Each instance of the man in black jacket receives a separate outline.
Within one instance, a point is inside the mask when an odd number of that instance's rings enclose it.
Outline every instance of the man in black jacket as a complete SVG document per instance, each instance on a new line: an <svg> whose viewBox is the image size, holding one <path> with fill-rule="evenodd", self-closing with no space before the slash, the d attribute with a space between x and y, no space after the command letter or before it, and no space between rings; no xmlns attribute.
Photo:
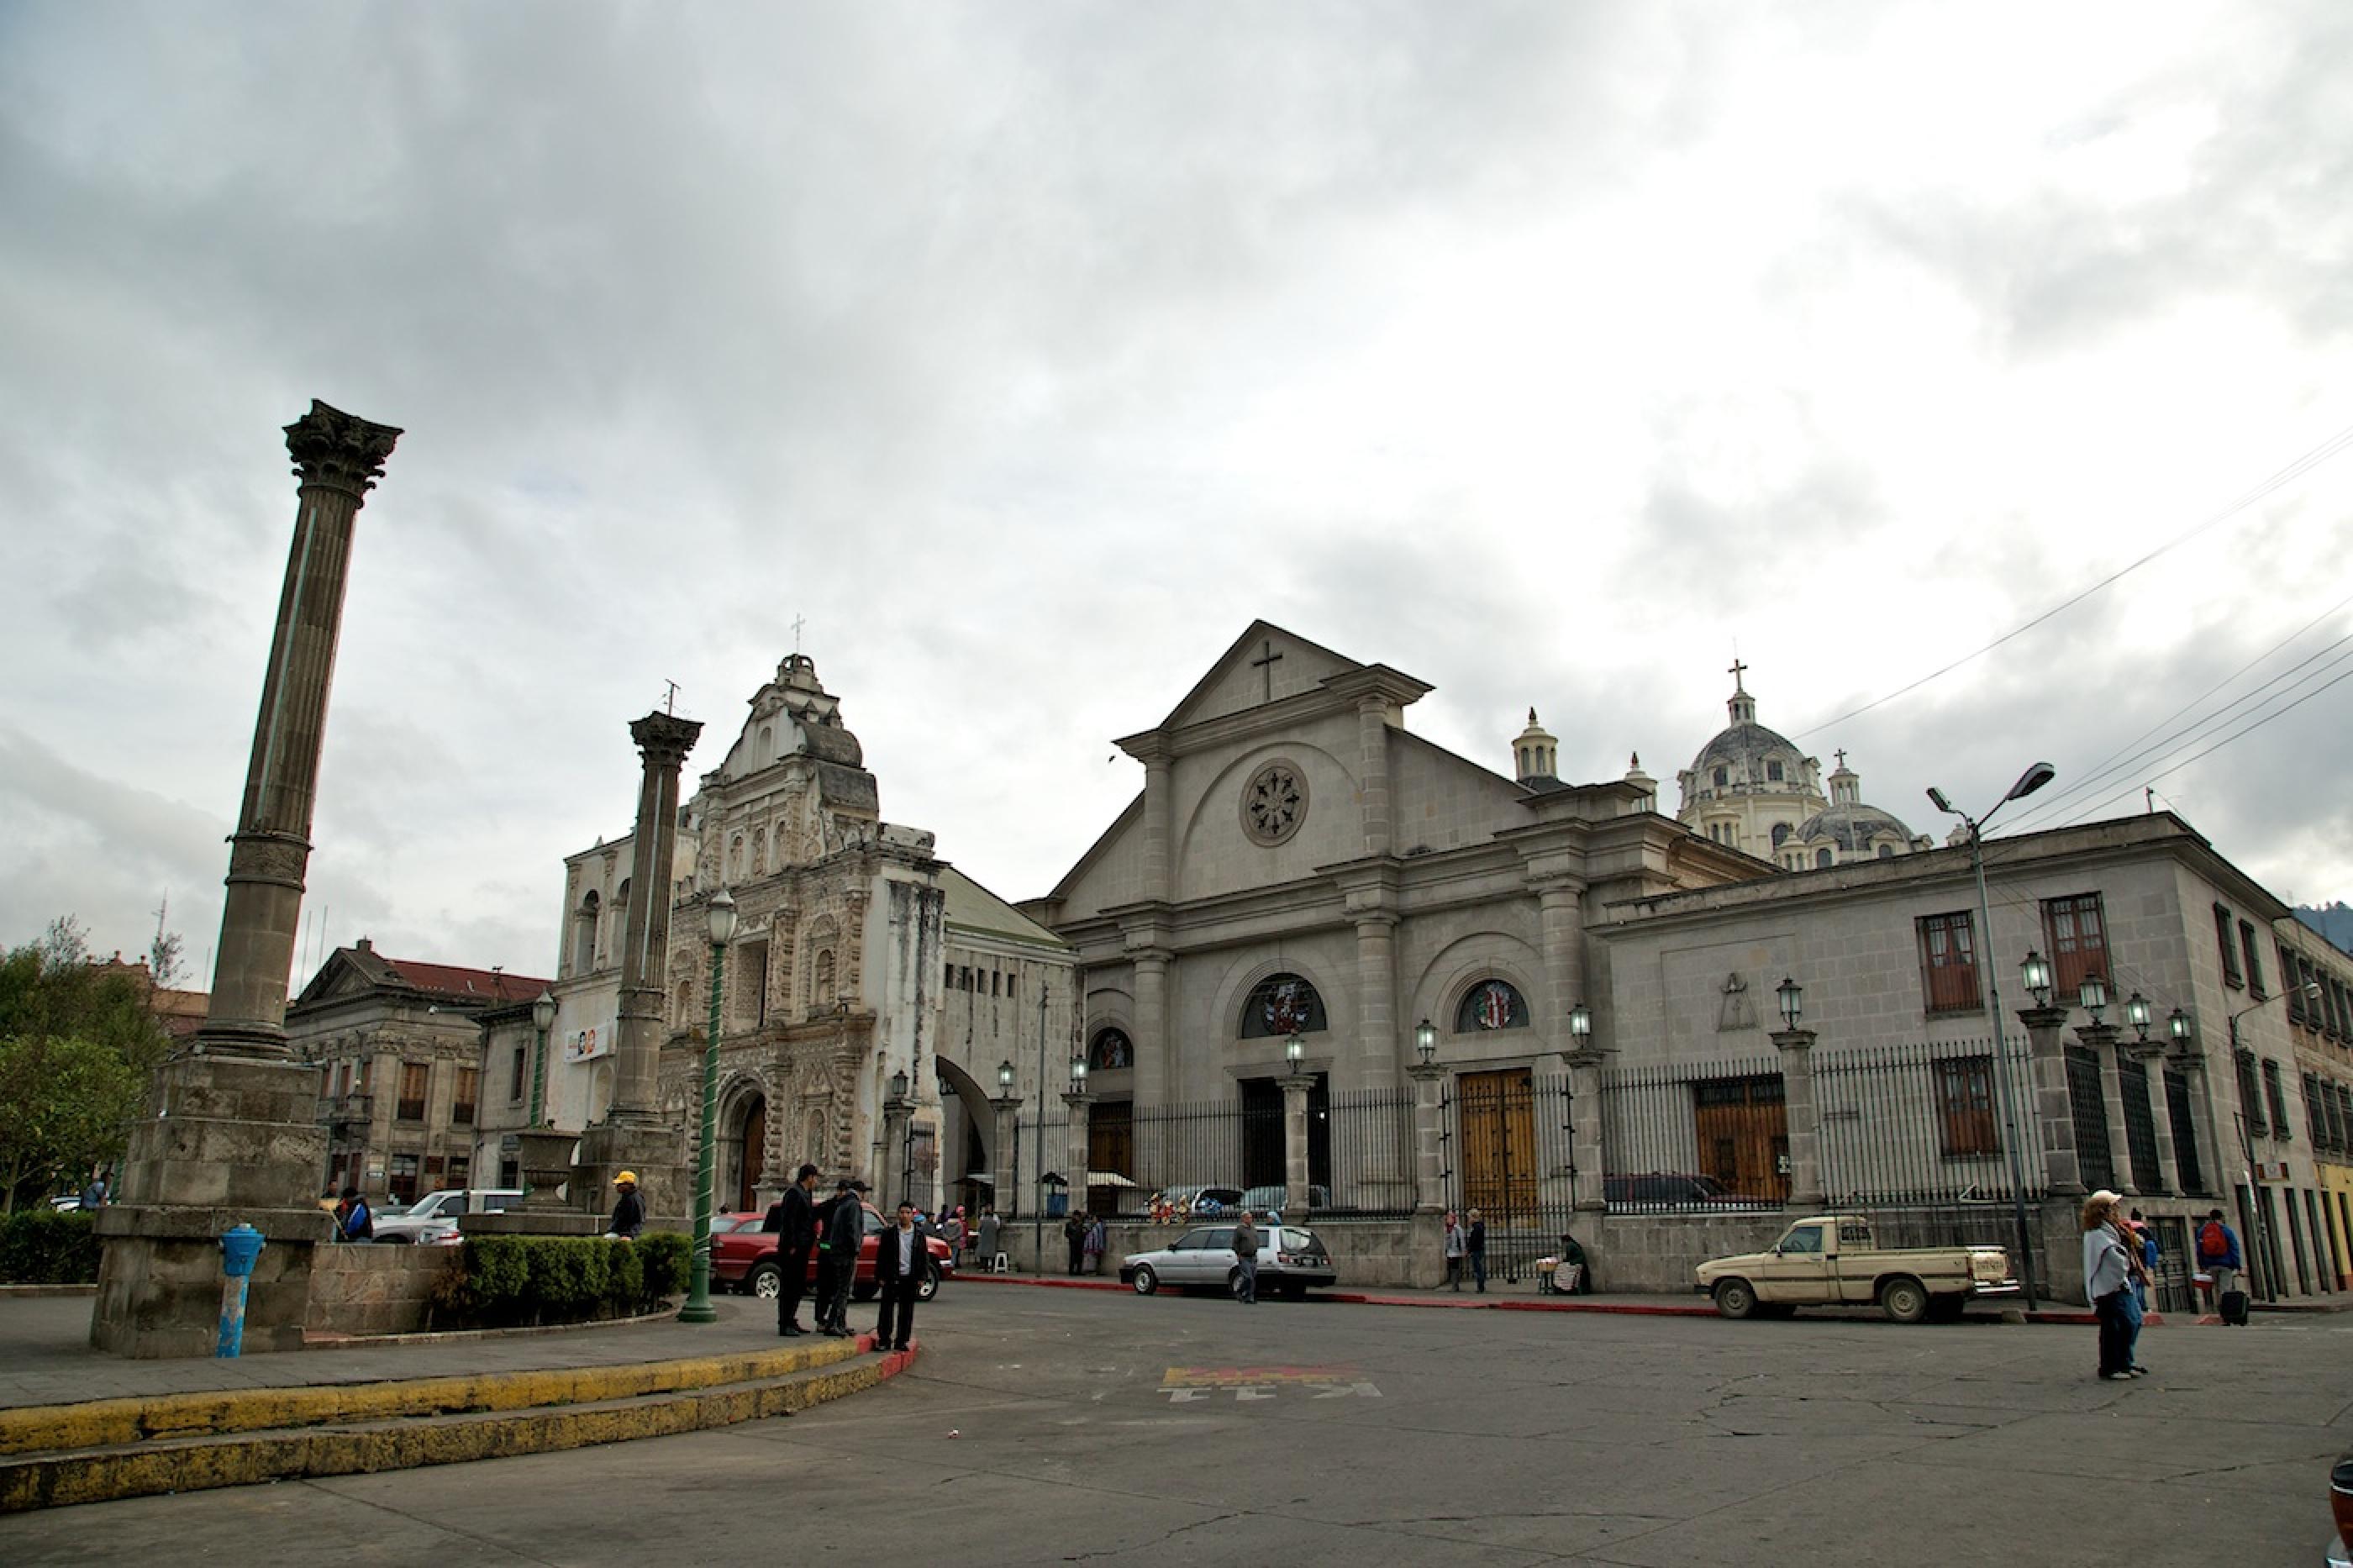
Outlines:
<svg viewBox="0 0 2353 1568"><path fill-rule="evenodd" d="M798 1307L807 1287L809 1256L814 1245L815 1212L811 1195L819 1170L812 1163L800 1166L795 1183L786 1189L765 1216L763 1230L779 1235L777 1261L781 1275L778 1300L779 1336L794 1336L807 1333L797 1320Z"/></svg>
<svg viewBox="0 0 2353 1568"><path fill-rule="evenodd" d="M850 1337L846 1315L863 1231L863 1206L858 1194L861 1186L845 1176L837 1181L836 1194L826 1210L824 1233L818 1244L819 1262L816 1310L818 1332L836 1337Z"/></svg>
<svg viewBox="0 0 2353 1568"><path fill-rule="evenodd" d="M881 1302L876 1336L876 1348L908 1350L918 1289L930 1267L929 1237L914 1222L913 1205L902 1201L898 1207L896 1226L880 1234L875 1258L874 1276Z"/></svg>

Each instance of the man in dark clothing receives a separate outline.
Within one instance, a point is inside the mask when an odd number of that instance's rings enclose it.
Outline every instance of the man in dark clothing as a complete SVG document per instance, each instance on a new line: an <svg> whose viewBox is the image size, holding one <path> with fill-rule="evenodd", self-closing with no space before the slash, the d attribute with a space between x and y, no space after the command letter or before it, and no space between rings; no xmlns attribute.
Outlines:
<svg viewBox="0 0 2353 1568"><path fill-rule="evenodd" d="M794 1336L807 1333L797 1320L798 1306L807 1289L808 1263L815 1237L815 1212L811 1195L818 1173L817 1165L806 1163L799 1168L794 1184L786 1188L768 1212L763 1229L779 1236L777 1260L781 1274L778 1300L779 1336Z"/></svg>
<svg viewBox="0 0 2353 1568"><path fill-rule="evenodd" d="M928 1236L915 1222L913 1204L902 1202L898 1207L896 1226L881 1233L875 1256L874 1277L881 1303L876 1335L876 1348L909 1349L918 1290L930 1268Z"/></svg>
<svg viewBox="0 0 2353 1568"><path fill-rule="evenodd" d="M614 1180L618 1194L608 1228L610 1235L633 1240L644 1230L645 1214L643 1201L638 1194L634 1172L624 1170Z"/></svg>
<svg viewBox="0 0 2353 1568"><path fill-rule="evenodd" d="M849 1337L846 1313L863 1232L863 1209L858 1194L858 1185L846 1176L837 1181L835 1194L824 1215L824 1232L818 1243L819 1265L816 1310L818 1331L834 1337Z"/></svg>
<svg viewBox="0 0 2353 1568"><path fill-rule="evenodd" d="M1074 1277L1082 1273L1084 1243L1087 1228L1083 1215L1073 1213L1067 1217L1063 1227L1068 1257L1068 1273Z"/></svg>
<svg viewBox="0 0 2353 1568"><path fill-rule="evenodd" d="M1256 1281L1260 1237L1252 1223L1250 1211L1244 1209L1239 1213L1239 1221L1233 1234L1232 1248L1236 1256L1239 1279L1237 1299L1244 1304L1256 1304Z"/></svg>
<svg viewBox="0 0 2353 1568"><path fill-rule="evenodd" d="M1473 1208L1469 1211L1466 1236L1466 1254L1475 1278L1478 1291L1482 1293L1486 1290L1485 1246L1485 1226L1481 1209Z"/></svg>

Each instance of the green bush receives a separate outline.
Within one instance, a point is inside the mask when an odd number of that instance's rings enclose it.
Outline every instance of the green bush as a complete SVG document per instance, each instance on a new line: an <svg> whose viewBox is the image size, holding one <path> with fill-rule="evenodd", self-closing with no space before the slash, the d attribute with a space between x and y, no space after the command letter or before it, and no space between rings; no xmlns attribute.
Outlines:
<svg viewBox="0 0 2353 1568"><path fill-rule="evenodd" d="M17 1212L0 1218L0 1283L91 1283L97 1279L100 1250L94 1230L93 1215L79 1212L59 1212L44 1207Z"/></svg>
<svg viewBox="0 0 2353 1568"><path fill-rule="evenodd" d="M447 1272L435 1288L436 1321L443 1326L505 1326L585 1321L647 1313L685 1289L691 1245L685 1237L669 1233L648 1233L635 1242L592 1238L505 1236L468 1237L461 1244L459 1267Z"/></svg>

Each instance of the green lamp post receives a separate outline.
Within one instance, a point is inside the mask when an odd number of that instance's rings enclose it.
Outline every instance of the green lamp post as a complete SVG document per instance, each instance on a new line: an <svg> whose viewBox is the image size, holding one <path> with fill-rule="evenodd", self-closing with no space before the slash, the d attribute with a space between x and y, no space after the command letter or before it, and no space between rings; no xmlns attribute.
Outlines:
<svg viewBox="0 0 2353 1568"><path fill-rule="evenodd" d="M716 1103L725 951L736 925L736 905L723 887L713 894L706 908L711 951L710 1010L704 1053L701 1125L698 1153L695 1225L689 1298L678 1315L681 1322L710 1323L718 1318L710 1298L711 1251L715 1154Z"/></svg>

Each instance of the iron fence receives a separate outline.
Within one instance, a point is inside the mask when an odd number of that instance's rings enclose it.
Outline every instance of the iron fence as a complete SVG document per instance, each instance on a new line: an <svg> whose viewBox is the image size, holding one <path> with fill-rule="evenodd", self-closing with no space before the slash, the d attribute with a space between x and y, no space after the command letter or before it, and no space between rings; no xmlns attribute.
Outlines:
<svg viewBox="0 0 2353 1568"><path fill-rule="evenodd" d="M2117 1073L2124 1122L2126 1146L2137 1189L2143 1194L2168 1193L2172 1188L2159 1160L2147 1068L2145 1062L2118 1054Z"/></svg>
<svg viewBox="0 0 2353 1568"><path fill-rule="evenodd" d="M1831 1207L1868 1208L2009 1203L2014 1189L2008 1140L2015 1135L2028 1198L2041 1196L2045 1166L2032 1105L2030 1046L2021 1039L2003 1042L1999 1064L1993 1041L1918 1042L1815 1053L1812 1060L1823 1190Z"/></svg>
<svg viewBox="0 0 2353 1568"><path fill-rule="evenodd" d="M1375 1089L1332 1092L1323 1106L1309 1105L1308 1152L1312 1212L1366 1217L1400 1218L1412 1213L1416 1200L1412 1095L1398 1089Z"/></svg>
<svg viewBox="0 0 2353 1568"><path fill-rule="evenodd" d="M1466 1225L1474 1209L1484 1227L1484 1263L1488 1276L1511 1281L1534 1277L1535 1260L1556 1254L1561 1239L1574 1225L1573 1092L1567 1076L1514 1069L1461 1074L1453 1079L1441 1104L1440 1151L1448 1205Z"/></svg>
<svg viewBox="0 0 2353 1568"><path fill-rule="evenodd" d="M1778 1209L1790 1192L1786 1088L1778 1060L1758 1058L1689 1064L1679 1063L1608 1069L1600 1080L1604 1203L1612 1213L1742 1212Z"/></svg>
<svg viewBox="0 0 2353 1568"><path fill-rule="evenodd" d="M2116 1180L2097 1052L2091 1047L2072 1044L2063 1047L2065 1076L2081 1179L2088 1190L2113 1188Z"/></svg>

